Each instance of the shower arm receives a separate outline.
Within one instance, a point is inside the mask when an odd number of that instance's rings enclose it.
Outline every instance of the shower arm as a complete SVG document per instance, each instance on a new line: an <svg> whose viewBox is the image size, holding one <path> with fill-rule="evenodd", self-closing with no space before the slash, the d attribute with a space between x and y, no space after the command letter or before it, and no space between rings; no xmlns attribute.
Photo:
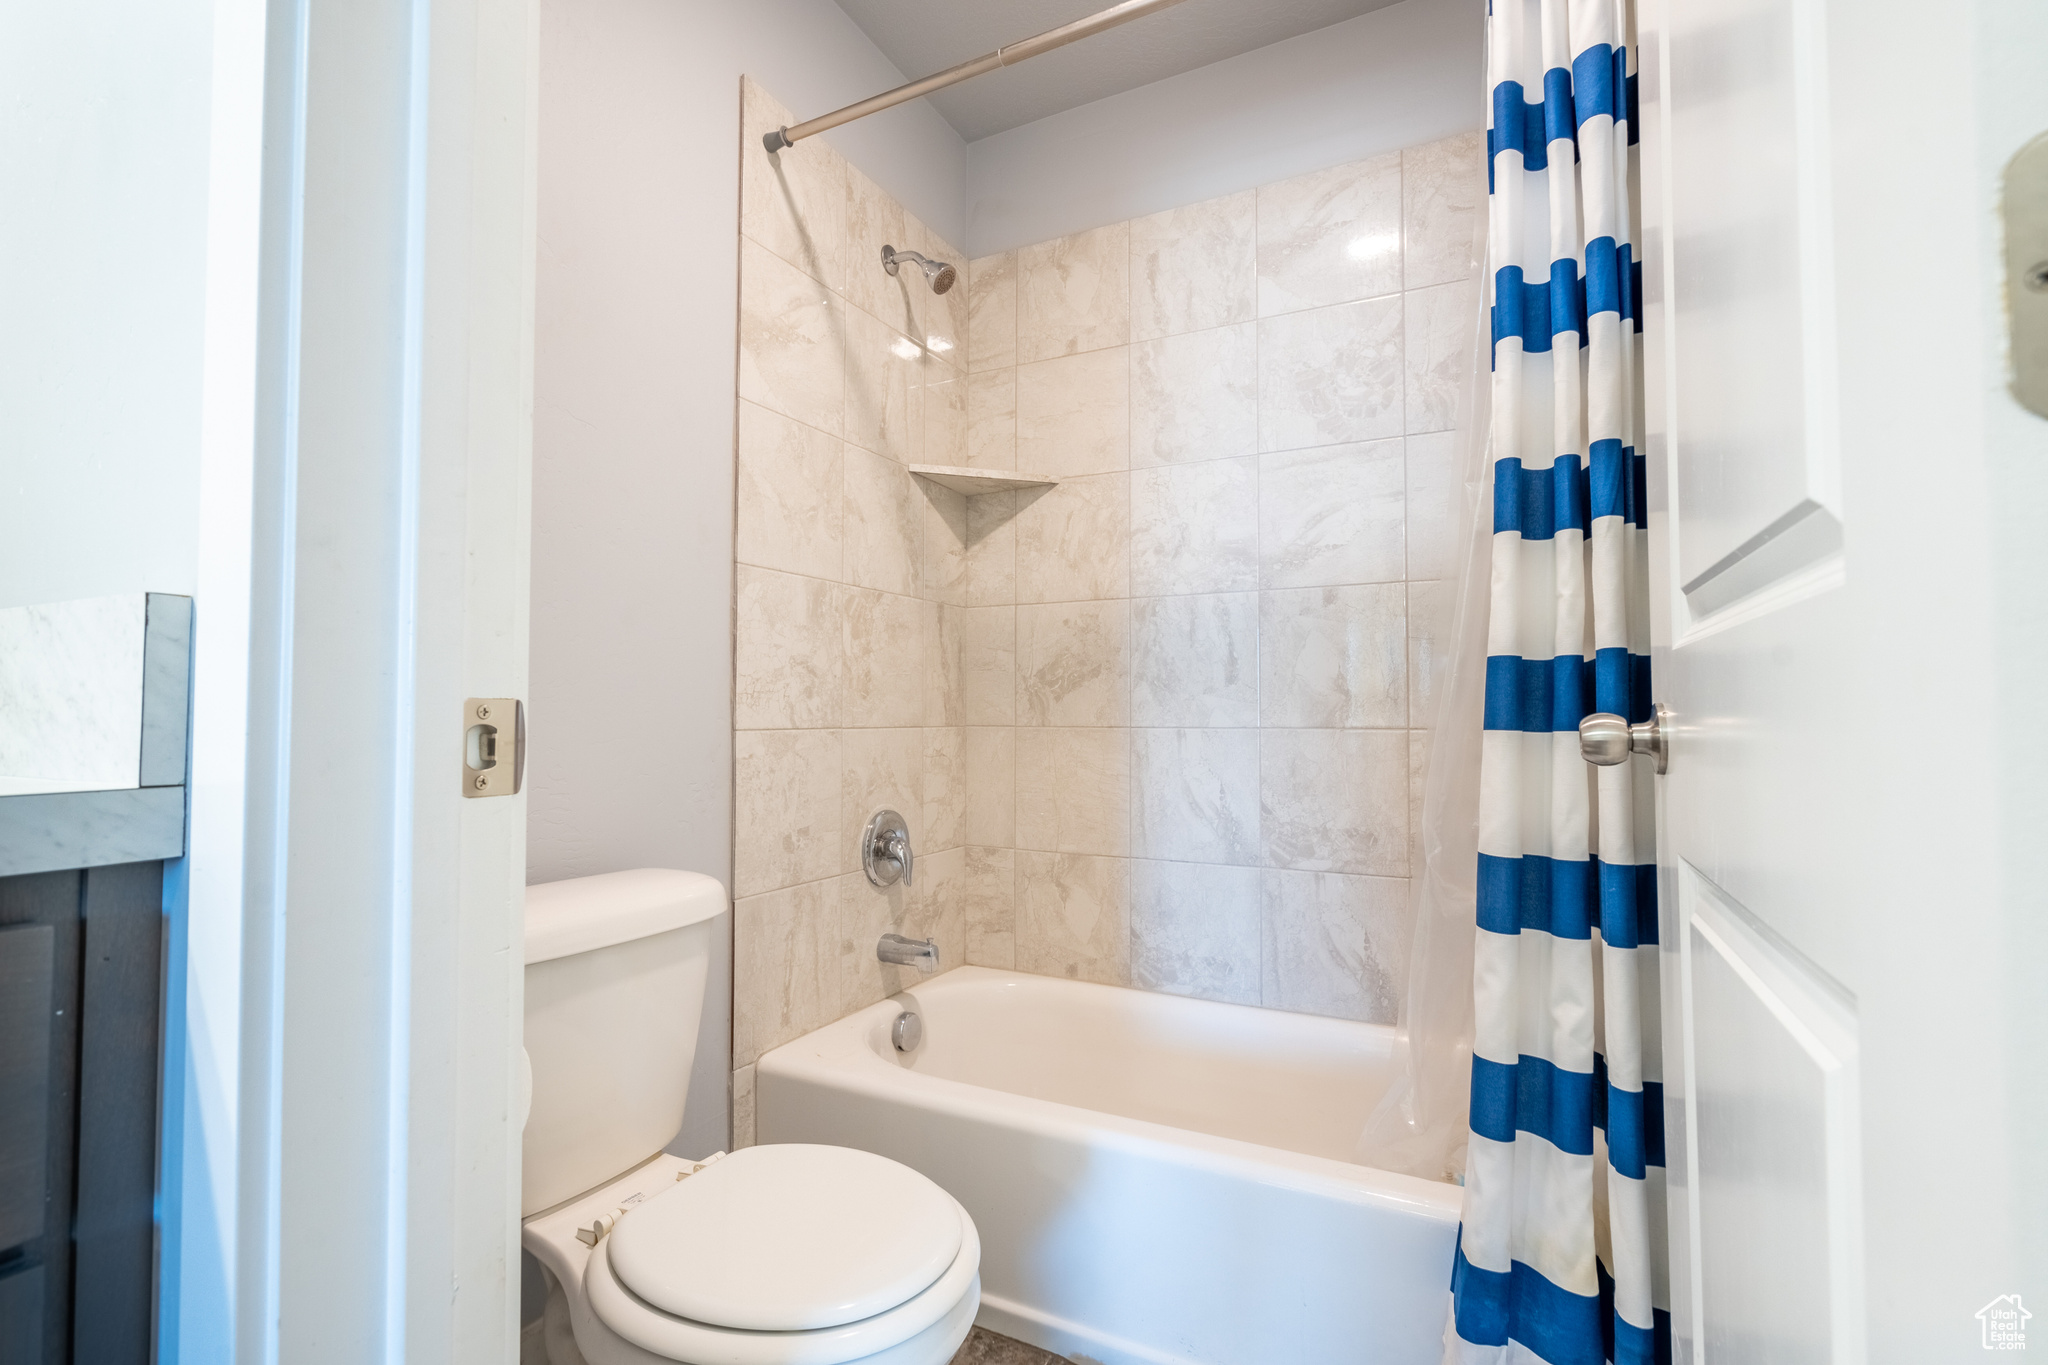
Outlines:
<svg viewBox="0 0 2048 1365"><path fill-rule="evenodd" d="M768 152L775 153L799 141L868 115L923 96L971 78L1013 64L1164 9L1181 0L1127 0L1108 9L1010 45L814 119L768 132L763 139Z"/></svg>

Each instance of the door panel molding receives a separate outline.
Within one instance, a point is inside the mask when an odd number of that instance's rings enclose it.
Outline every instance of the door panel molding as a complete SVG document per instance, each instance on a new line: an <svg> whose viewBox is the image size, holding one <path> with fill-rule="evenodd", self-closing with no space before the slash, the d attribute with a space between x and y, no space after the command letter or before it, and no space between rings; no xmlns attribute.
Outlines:
<svg viewBox="0 0 2048 1365"><path fill-rule="evenodd" d="M1746 620L1840 585L1845 516L1842 504L1825 0L1738 0L1708 9L1645 0L1642 22L1646 413L1665 531L1668 639L1694 639L1721 612L1739 609ZM1726 88L1731 60L1744 72L1733 94Z"/></svg>
<svg viewBox="0 0 2048 1365"><path fill-rule="evenodd" d="M1800 500L1792 509L1681 587L1695 631L1718 611L1745 602L1790 580L1806 582L1799 572L1831 556L1839 558L1843 545L1843 524L1823 506L1809 498Z"/></svg>
<svg viewBox="0 0 2048 1365"><path fill-rule="evenodd" d="M1690 1283L1693 1358L1783 1358L1851 1365L1864 1359L1858 1025L1854 996L1688 863L1677 862L1681 991L1681 1038L1691 1102L1670 1119L1685 1124L1686 1247L1682 1258Z"/></svg>

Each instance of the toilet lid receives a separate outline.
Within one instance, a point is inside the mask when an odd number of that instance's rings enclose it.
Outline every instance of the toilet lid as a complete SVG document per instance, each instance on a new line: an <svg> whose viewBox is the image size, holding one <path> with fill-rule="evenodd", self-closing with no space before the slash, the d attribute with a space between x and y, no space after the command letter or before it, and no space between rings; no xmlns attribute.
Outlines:
<svg viewBox="0 0 2048 1365"><path fill-rule="evenodd" d="M612 1269L628 1290L660 1310L701 1323L742 1330L801 1331L840 1326L898 1307L930 1286L953 1264L962 1243L961 1214L949 1195L920 1173L880 1156L847 1148L795 1144L742 1148L622 1217L606 1240Z"/></svg>

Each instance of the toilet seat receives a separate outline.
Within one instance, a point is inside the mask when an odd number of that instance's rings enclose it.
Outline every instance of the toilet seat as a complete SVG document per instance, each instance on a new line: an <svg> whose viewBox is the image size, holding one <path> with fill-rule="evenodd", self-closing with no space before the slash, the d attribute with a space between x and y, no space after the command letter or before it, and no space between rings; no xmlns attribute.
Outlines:
<svg viewBox="0 0 2048 1365"><path fill-rule="evenodd" d="M744 1149L638 1206L598 1243L583 1266L581 1294L596 1320L618 1337L663 1359L698 1365L840 1365L872 1357L927 1333L978 1299L979 1241L971 1219L959 1204L927 1178L887 1159L842 1148L790 1146ZM764 1273L760 1255L773 1254L775 1238L756 1235L734 1260L740 1276L724 1275L714 1261L718 1238L743 1227L749 1208L772 1218L778 1194L816 1198L828 1206L800 1223L822 1238L805 1267L779 1266L784 1274ZM767 1329L732 1324L734 1318L749 1322L838 1320L819 1327ZM691 1304L725 1323L685 1316L649 1300L637 1286L673 1305ZM863 1226L860 1219L884 1207L892 1214L886 1222ZM734 1168L717 1181L705 1180L730 1164ZM706 1285L688 1282L697 1273L707 1274ZM703 1180L695 1198L681 1197ZM878 1240L877 1225L893 1230ZM915 1287L936 1266L936 1277Z"/></svg>
<svg viewBox="0 0 2048 1365"><path fill-rule="evenodd" d="M634 1210L607 1239L608 1261L620 1284L649 1305L670 1315L716 1327L755 1331L812 1331L859 1321L902 1306L934 1283L956 1261L963 1237L957 1204L937 1185L908 1167L874 1154L844 1147L791 1144L743 1148Z"/></svg>

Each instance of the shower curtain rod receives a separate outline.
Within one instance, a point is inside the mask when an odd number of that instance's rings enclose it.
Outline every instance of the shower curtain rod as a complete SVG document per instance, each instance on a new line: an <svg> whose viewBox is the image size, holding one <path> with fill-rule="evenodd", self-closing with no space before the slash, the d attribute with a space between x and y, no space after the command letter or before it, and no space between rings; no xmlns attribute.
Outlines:
<svg viewBox="0 0 2048 1365"><path fill-rule="evenodd" d="M1128 0L1103 11L1047 31L825 115L764 134L764 145L773 154L797 141L977 76L1024 60L1166 8L1181 0Z"/></svg>

